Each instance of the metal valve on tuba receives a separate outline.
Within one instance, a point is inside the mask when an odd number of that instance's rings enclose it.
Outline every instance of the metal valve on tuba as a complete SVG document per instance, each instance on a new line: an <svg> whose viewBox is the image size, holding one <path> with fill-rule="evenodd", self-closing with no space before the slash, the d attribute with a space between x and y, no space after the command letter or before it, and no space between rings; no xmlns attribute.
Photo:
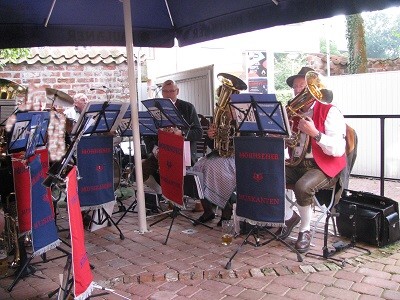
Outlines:
<svg viewBox="0 0 400 300"><path fill-rule="evenodd" d="M228 157L232 155L234 151L233 146L233 138L236 133L236 128L232 124L232 115L229 104L231 95L240 93L241 90L247 90L247 85L242 80L230 74L224 73L219 73L217 76L222 84L219 89L218 101L214 112L213 123L216 129L216 135L214 141L214 149L217 150L221 157Z"/></svg>
<svg viewBox="0 0 400 300"><path fill-rule="evenodd" d="M330 103L333 99L333 94L331 90L327 89L324 76L314 71L310 71L305 74L306 87L287 104L286 110L290 123L292 135L286 142L289 149L289 157L285 162L287 166L297 166L304 158L310 142L310 137L307 135L301 154L294 158L294 148L297 146L300 139L300 132L297 127L298 119L303 118L300 112L301 109L316 100L322 103Z"/></svg>

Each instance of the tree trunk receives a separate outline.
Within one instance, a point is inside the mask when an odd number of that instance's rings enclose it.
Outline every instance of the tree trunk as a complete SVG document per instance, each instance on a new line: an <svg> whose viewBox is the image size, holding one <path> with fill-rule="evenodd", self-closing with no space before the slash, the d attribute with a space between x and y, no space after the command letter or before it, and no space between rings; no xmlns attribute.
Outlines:
<svg viewBox="0 0 400 300"><path fill-rule="evenodd" d="M346 24L347 30L346 35L349 54L349 58L348 69L349 74L367 73L367 65L366 48L364 28L364 22L362 16L359 14L352 15L346 16Z"/></svg>

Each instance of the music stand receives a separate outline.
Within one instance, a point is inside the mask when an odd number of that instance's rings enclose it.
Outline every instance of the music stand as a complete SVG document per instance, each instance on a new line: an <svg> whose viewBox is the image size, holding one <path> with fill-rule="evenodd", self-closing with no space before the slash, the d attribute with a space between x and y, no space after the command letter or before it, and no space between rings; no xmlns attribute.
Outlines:
<svg viewBox="0 0 400 300"><path fill-rule="evenodd" d="M149 111L139 111L138 113L139 127L139 131L141 136L153 136L157 135L157 129L154 122L153 118ZM123 116L118 127L118 131L121 136L126 136L131 137L133 133L132 134L131 119L131 109L130 104Z"/></svg>
<svg viewBox="0 0 400 300"><path fill-rule="evenodd" d="M99 101L92 101L87 103L80 115L78 121L74 126L72 130L71 135L76 135L81 125L81 123L85 123L85 120L91 119L95 119L95 122L92 123L84 129L84 134L104 133L115 132L120 124L121 121L130 103L117 103L106 101L105 102Z"/></svg>
<svg viewBox="0 0 400 300"><path fill-rule="evenodd" d="M82 210L92 210L92 215L91 222L92 228L96 227L100 227L107 222L112 224L118 230L121 240L124 240L124 235L118 226L111 217L112 211L108 206L115 203L115 195L112 184L113 180L112 136L88 136L81 140L78 147L77 156L77 161L78 169L81 168L80 175L81 179L78 184L80 193L79 197ZM92 149L101 151L91 155ZM100 172L94 175L93 172Z"/></svg>
<svg viewBox="0 0 400 300"><path fill-rule="evenodd" d="M142 100L143 105L146 107L153 118L156 128L174 127L178 127L180 129L188 129L190 126L182 116L175 106L171 99L165 98L156 98L152 99Z"/></svg>
<svg viewBox="0 0 400 300"><path fill-rule="evenodd" d="M267 137L235 137L235 157L237 172L237 212L239 219L250 220L255 224L224 267L230 269L232 261L243 245L248 244L258 247L266 245L275 240L282 243L296 254L299 262L303 260L299 252L285 241L269 230L267 226L284 225L285 186L284 159L284 143L283 138L289 135L290 131L286 112L282 107L281 103L277 102L274 95L264 94L236 94L231 97L231 106L235 109L240 131L256 133ZM264 242L260 242L260 231L264 231L272 237ZM266 188L267 179L274 184ZM250 236L254 237L255 243L249 241ZM268 137L271 133L275 137ZM265 213L268 208L269 214ZM244 182L245 177L248 181Z"/></svg>
<svg viewBox="0 0 400 300"><path fill-rule="evenodd" d="M46 111L29 111L25 112L16 112L16 122L13 127L11 136L9 134L8 149L8 153L17 153L25 150L25 160L33 155L37 147L41 147L46 145L46 134L50 119L50 113Z"/></svg>
<svg viewBox="0 0 400 300"><path fill-rule="evenodd" d="M195 220L184 214L181 211L184 205L183 200L183 172L183 163L184 159L183 146L183 137L172 134L167 132L159 131L159 142L164 146L160 146L159 159L161 183L163 194L170 202L173 205L172 212L168 213L160 219L149 225L150 227L164 220L169 217L171 218L171 222L164 245L166 245L175 219L179 216L181 216L188 220L193 224ZM153 116L154 122L157 128L172 127L177 127L183 130L187 130L190 125L186 122L170 99L157 98L141 101L148 109L150 114ZM164 180L162 174L164 166L163 162L165 158L161 157L164 150L166 155L169 149L176 149L169 153L172 157L168 159L165 159L166 169L171 170L177 178L168 178L168 182L171 181L171 185L167 184L167 180ZM182 169L172 169L175 165L174 160L182 160ZM173 179L178 179L178 175L182 175L181 187ZM178 145L182 145L181 153L179 153ZM212 229L212 227L201 223L204 226ZM166 189L163 185L164 183L167 188Z"/></svg>
<svg viewBox="0 0 400 300"><path fill-rule="evenodd" d="M276 100L275 94L247 94L244 93L240 94L232 94L230 105L232 107L239 125L238 127L238 131L243 132L280 136L283 138L291 135L288 117L286 112L281 103Z"/></svg>
<svg viewBox="0 0 400 300"><path fill-rule="evenodd" d="M139 123L139 132L141 136L157 136L157 129L154 122L152 115L147 111L138 111ZM130 106L129 106L123 117L119 127L119 132L121 136L128 136L129 144L131 143L132 130L131 125L131 110ZM120 207L119 211L114 212L117 213L124 212L117 221L116 224L120 222L128 212L134 212L137 205L137 201L136 197L127 209L120 201ZM129 148L129 165L133 164L132 163L131 156L131 152Z"/></svg>

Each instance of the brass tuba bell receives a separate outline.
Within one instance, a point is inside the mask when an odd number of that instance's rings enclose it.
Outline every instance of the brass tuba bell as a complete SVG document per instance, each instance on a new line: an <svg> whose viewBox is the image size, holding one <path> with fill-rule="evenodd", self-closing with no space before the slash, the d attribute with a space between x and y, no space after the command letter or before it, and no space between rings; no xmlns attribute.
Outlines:
<svg viewBox="0 0 400 300"><path fill-rule="evenodd" d="M218 98L219 97L214 113L213 122L216 129L216 135L214 141L214 149L218 151L220 157L228 157L232 155L234 151L233 144L233 138L236 133L236 127L232 123L232 115L229 104L231 95L240 93L241 90L247 90L247 85L240 79L233 75L225 73L219 73L217 76L222 84L219 88Z"/></svg>
<svg viewBox="0 0 400 300"><path fill-rule="evenodd" d="M26 98L27 93L27 89L20 85L16 83L9 80L0 78L0 99L3 100L15 99L21 96Z"/></svg>
<svg viewBox="0 0 400 300"><path fill-rule="evenodd" d="M331 103L333 99L333 94L331 90L327 89L326 78L317 72L313 71L310 71L305 74L306 87L297 95L291 100L289 102L286 108L287 115L289 119L292 134L290 138L286 140L286 144L289 148L289 157L285 163L288 166L297 166L304 158L309 145L310 137L307 135L301 154L295 157L294 154L295 147L297 146L300 139L300 132L297 128L298 119L303 118L299 111L304 107L310 104L316 100L322 103Z"/></svg>

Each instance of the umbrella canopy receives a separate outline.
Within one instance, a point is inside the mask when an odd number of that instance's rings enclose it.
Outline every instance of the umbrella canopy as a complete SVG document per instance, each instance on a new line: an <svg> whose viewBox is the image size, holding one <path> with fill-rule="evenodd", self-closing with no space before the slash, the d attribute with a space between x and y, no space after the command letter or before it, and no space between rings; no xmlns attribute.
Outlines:
<svg viewBox="0 0 400 300"><path fill-rule="evenodd" d="M264 28L330 17L341 14L352 14L364 11L379 10L400 4L400 0L370 0L366 1L354 0L217 0L131 0L133 39L135 47L173 47L175 37L180 46L184 46L205 41ZM125 46L124 17L121 0L5 0L1 2L0 17L0 48L15 48L49 46Z"/></svg>

